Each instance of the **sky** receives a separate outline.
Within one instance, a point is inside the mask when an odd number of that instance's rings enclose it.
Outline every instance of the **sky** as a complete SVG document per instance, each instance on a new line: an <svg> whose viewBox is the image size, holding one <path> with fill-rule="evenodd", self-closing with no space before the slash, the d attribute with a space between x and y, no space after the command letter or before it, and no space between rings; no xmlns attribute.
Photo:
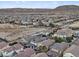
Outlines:
<svg viewBox="0 0 79 59"><path fill-rule="evenodd" d="M0 1L0 8L51 8L51 9L55 8L59 6L66 5L79 5L79 1Z"/></svg>

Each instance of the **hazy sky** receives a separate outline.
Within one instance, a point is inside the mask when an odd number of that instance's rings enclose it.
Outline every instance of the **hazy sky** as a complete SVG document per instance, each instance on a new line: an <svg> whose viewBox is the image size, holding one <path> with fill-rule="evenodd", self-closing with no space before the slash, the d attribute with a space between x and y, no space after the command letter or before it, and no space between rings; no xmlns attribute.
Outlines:
<svg viewBox="0 0 79 59"><path fill-rule="evenodd" d="M65 5L79 5L79 1L0 1L0 8L54 8L58 6Z"/></svg>

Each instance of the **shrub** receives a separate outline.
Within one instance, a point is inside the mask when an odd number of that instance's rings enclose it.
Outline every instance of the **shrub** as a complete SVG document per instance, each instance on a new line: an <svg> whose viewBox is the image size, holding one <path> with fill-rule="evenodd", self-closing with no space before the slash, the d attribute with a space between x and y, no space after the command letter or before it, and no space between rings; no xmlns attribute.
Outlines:
<svg viewBox="0 0 79 59"><path fill-rule="evenodd" d="M0 57L3 57L3 55L1 51L0 52Z"/></svg>
<svg viewBox="0 0 79 59"><path fill-rule="evenodd" d="M50 23L49 25L50 27L54 27L56 26L52 23Z"/></svg>
<svg viewBox="0 0 79 59"><path fill-rule="evenodd" d="M57 42L58 43L65 42L65 39L60 37L54 37L56 43Z"/></svg>
<svg viewBox="0 0 79 59"><path fill-rule="evenodd" d="M39 46L38 49L39 47L39 52L47 52L48 50L49 49L45 46Z"/></svg>
<svg viewBox="0 0 79 59"><path fill-rule="evenodd" d="M63 36L63 38L59 37L54 37L56 43L57 42L58 43L65 42L69 43L72 42L73 38L74 37L68 37L64 38Z"/></svg>
<svg viewBox="0 0 79 59"><path fill-rule="evenodd" d="M54 38L52 37L53 33L52 32L47 35L49 38Z"/></svg>

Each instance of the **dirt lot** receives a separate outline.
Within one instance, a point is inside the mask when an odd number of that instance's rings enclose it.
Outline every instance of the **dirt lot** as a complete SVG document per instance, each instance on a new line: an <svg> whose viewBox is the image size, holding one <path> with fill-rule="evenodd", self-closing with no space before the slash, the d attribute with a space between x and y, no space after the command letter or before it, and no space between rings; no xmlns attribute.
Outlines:
<svg viewBox="0 0 79 59"><path fill-rule="evenodd" d="M13 41L20 37L21 37L25 35L28 36L26 35L30 35L36 32L42 31L47 29L43 28L31 28L23 26L18 25L6 24L0 24L0 38L3 38L7 40L8 41Z"/></svg>
<svg viewBox="0 0 79 59"><path fill-rule="evenodd" d="M70 25L70 27L75 28L79 28L79 21L75 22L74 23Z"/></svg>

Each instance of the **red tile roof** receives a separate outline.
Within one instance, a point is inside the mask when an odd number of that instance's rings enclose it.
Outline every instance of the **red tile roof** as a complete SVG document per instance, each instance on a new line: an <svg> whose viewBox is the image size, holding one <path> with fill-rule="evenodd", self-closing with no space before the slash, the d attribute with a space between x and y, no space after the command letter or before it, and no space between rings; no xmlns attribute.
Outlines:
<svg viewBox="0 0 79 59"><path fill-rule="evenodd" d="M22 45L18 43L19 44L16 44L13 46L15 49L16 50L23 48L23 46Z"/></svg>
<svg viewBox="0 0 79 59"><path fill-rule="evenodd" d="M33 57L48 57L46 53L39 53L35 55L30 56Z"/></svg>
<svg viewBox="0 0 79 59"><path fill-rule="evenodd" d="M72 45L72 46L65 50L64 53L65 54L66 53L70 53L76 57L79 57L79 46L75 45Z"/></svg>
<svg viewBox="0 0 79 59"><path fill-rule="evenodd" d="M45 40L39 43L41 44L47 47L48 47L53 44L54 44L55 40L47 39L49 40Z"/></svg>
<svg viewBox="0 0 79 59"><path fill-rule="evenodd" d="M16 50L12 47L9 47L5 49L2 51L9 52Z"/></svg>
<svg viewBox="0 0 79 59"><path fill-rule="evenodd" d="M36 52L34 50L30 48L27 48L17 54L16 57L29 57Z"/></svg>
<svg viewBox="0 0 79 59"><path fill-rule="evenodd" d="M8 44L5 42L0 42L0 49L1 49L7 46Z"/></svg>
<svg viewBox="0 0 79 59"><path fill-rule="evenodd" d="M58 30L55 34L59 35L63 35L70 36L73 34L73 30L65 28L65 29Z"/></svg>
<svg viewBox="0 0 79 59"><path fill-rule="evenodd" d="M18 50L24 47L20 44L16 44L14 45L9 47L3 50L4 51L10 52L13 51Z"/></svg>

